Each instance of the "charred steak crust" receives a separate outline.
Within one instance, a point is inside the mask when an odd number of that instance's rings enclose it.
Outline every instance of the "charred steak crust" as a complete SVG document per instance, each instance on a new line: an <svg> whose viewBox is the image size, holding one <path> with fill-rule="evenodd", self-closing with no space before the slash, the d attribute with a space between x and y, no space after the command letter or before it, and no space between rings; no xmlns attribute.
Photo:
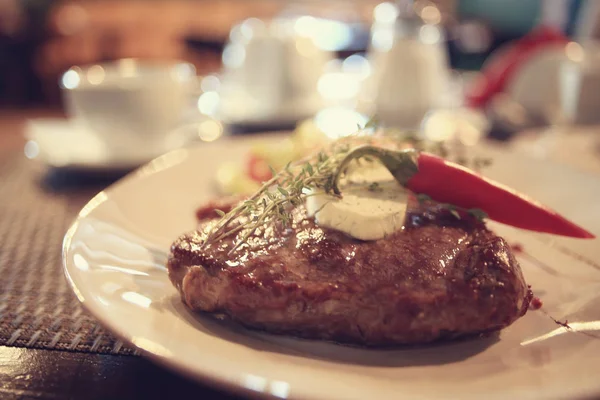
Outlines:
<svg viewBox="0 0 600 400"><path fill-rule="evenodd" d="M404 230L377 241L365 242L351 238L340 232L320 227L306 215L303 206L295 210L295 223L291 228L271 227L256 233L247 244L232 255L227 255L233 239L228 239L202 249L203 234L197 231L181 236L172 246L168 266L170 279L180 292L183 302L193 310L223 313L247 327L311 338L366 345L383 345L424 343L442 339L498 330L512 323L526 312L531 296L518 264L507 243L476 220L468 218L457 220L442 209L434 207L417 207L409 212Z"/></svg>

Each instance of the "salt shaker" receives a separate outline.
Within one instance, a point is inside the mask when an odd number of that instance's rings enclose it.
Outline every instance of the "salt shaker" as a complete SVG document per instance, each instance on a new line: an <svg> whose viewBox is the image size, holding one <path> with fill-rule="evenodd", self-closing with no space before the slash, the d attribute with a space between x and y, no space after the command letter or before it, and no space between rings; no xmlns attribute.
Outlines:
<svg viewBox="0 0 600 400"><path fill-rule="evenodd" d="M371 103L371 109L385 125L410 129L418 127L425 114L431 109L439 106L450 77L448 57L444 45L444 34L438 23L423 20L414 10L413 1L399 1L395 3L382 3L376 9L369 52L369 57L372 67L372 73L362 98Z"/></svg>

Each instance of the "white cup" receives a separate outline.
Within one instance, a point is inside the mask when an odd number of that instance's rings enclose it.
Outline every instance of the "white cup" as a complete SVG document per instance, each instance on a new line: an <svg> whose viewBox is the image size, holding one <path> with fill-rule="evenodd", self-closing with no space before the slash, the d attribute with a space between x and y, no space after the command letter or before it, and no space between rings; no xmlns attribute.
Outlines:
<svg viewBox="0 0 600 400"><path fill-rule="evenodd" d="M318 47L312 37L306 34L306 25L319 24L319 21L311 17L301 17L299 18L286 18L264 21L253 18L249 19L234 27L230 34L230 40L223 51L224 81L231 96L244 103L248 109L258 112L280 109L289 105L312 101L318 98L317 84L327 64L332 58L330 53Z"/></svg>
<svg viewBox="0 0 600 400"><path fill-rule="evenodd" d="M167 150L169 135L181 120L187 102L196 81L195 68L190 64L179 62L155 62L131 59L124 59L118 61L81 67L73 67L64 73L60 82L68 114L79 123L85 125L87 131L100 139L113 159L130 158L134 152L136 156L155 156Z"/></svg>

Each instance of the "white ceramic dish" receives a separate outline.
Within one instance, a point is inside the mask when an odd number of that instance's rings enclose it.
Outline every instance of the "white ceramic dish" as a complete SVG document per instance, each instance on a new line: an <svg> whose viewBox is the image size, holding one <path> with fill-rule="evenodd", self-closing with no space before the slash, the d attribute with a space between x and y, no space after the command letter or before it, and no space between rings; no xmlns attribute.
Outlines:
<svg viewBox="0 0 600 400"><path fill-rule="evenodd" d="M181 123L182 111L186 110L190 95L196 90L198 80L194 66L188 63L175 61L153 61L129 58L98 64L72 67L61 76L60 85L67 114L93 132L113 157L118 156L128 159L133 149L143 149L156 155L164 152L167 145L167 134Z"/></svg>
<svg viewBox="0 0 600 400"><path fill-rule="evenodd" d="M267 106L256 102L256 99L249 99L242 96L238 96L234 93L222 93L218 109L213 117L230 126L257 127L261 127L265 128L283 126L292 126L297 122L312 116L322 108L326 106L326 102L321 97L317 95L310 97L283 101L274 106Z"/></svg>
<svg viewBox="0 0 600 400"><path fill-rule="evenodd" d="M183 232L195 228L194 209L212 196L212 176L219 161L240 159L248 142L224 140L187 150L178 150L158 158L99 194L83 208L64 240L63 259L66 275L75 293L84 306L115 334L136 346L156 361L198 380L246 393L267 394L282 398L356 399L377 398L527 398L575 398L600 394L600 382L597 377L600 355L600 340L592 336L600 329L600 267L591 260L600 260L598 241L581 241L531 233L493 224L493 228L510 241L522 243L528 255L519 256L526 279L544 303L544 310L558 320L568 320L575 333L557 324L541 311L532 311L497 336L421 347L381 350L353 348L327 343L282 337L251 331L214 320L209 316L192 314L183 305L167 277L165 263L170 243ZM555 165L522 158L488 148L495 161L488 174L554 207L595 233L600 235L600 182L596 177ZM565 249L580 256L565 253Z"/></svg>
<svg viewBox="0 0 600 400"><path fill-rule="evenodd" d="M125 156L115 157L98 137L90 132L84 125L78 124L71 120L54 118L36 119L28 122L25 132L26 143L24 151L28 158L38 160L50 167L60 169L69 169L94 172L105 171L131 170L157 157L160 153L152 153L131 151Z"/></svg>
<svg viewBox="0 0 600 400"><path fill-rule="evenodd" d="M206 90L200 94L197 103L198 108L202 114L221 121L227 125L246 127L250 128L291 126L300 121L312 117L320 111L332 107L349 107L353 109L358 98L365 78L365 72L360 73L344 71L343 67L336 65L331 65L331 70L320 75L314 92L303 96L296 97L290 96L284 97L284 101L268 102L245 90L243 85L225 74L219 76L214 75L204 78L211 83L204 84L204 79L201 84Z"/></svg>
<svg viewBox="0 0 600 400"><path fill-rule="evenodd" d="M243 85L224 75L210 77L218 82L219 90L208 90L200 94L197 104L201 114L217 119L226 125L252 128L259 127L265 128L269 127L292 126L299 121L313 116L320 110L336 102L327 98L316 92L311 95L294 98L290 96L285 98L285 101L271 102L263 101L258 97L246 92Z"/></svg>
<svg viewBox="0 0 600 400"><path fill-rule="evenodd" d="M203 117L201 119L195 114L196 122L188 122L170 133L165 141L163 148L150 148L142 146L128 147L127 151L116 154L95 134L85 125L72 120L59 118L43 118L31 120L27 123L24 136L27 141L24 150L26 157L37 160L49 167L57 169L64 169L88 172L126 171L134 169L169 151L180 147L193 140L210 141L218 139L223 133L222 125L216 121Z"/></svg>
<svg viewBox="0 0 600 400"><path fill-rule="evenodd" d="M322 105L322 101L317 90L318 82L328 64L333 58L332 53L318 46L313 34L323 22L312 18L282 18L269 20L247 19L232 28L222 56L223 68L223 84L220 89L221 105L217 117L228 124L239 125L247 125L292 123L310 116L317 112Z"/></svg>
<svg viewBox="0 0 600 400"><path fill-rule="evenodd" d="M544 129L534 129L523 132L513 138L508 144L511 150L541 160L547 160L572 166L580 170L600 175L600 129L596 126L558 126Z"/></svg>

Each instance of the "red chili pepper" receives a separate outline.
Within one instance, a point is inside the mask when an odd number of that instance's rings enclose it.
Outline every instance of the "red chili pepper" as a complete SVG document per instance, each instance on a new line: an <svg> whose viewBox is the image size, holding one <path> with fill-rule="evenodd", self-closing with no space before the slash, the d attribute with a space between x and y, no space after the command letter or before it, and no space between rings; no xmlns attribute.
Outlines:
<svg viewBox="0 0 600 400"><path fill-rule="evenodd" d="M342 194L338 185L339 180L349 162L364 156L373 156L379 159L392 174L398 182L415 193L427 195L437 202L447 203L466 209L480 208L492 219L502 223L529 230L579 238L596 238L593 234L571 222L551 209L506 186L484 177L465 167L434 155L413 150L393 150L367 145L358 147L349 152L341 163L333 182L332 191L337 194Z"/></svg>
<svg viewBox="0 0 600 400"><path fill-rule="evenodd" d="M505 224L529 230L579 238L596 238L593 234L578 226L560 215L555 211L525 196L506 186L484 177L467 168L427 153L419 153L417 161L419 171L407 180L406 187L415 192L426 194L436 201L453 204L465 208L478 208L486 212L491 219Z"/></svg>
<svg viewBox="0 0 600 400"><path fill-rule="evenodd" d="M251 155L248 161L247 171L250 178L255 181L259 182L263 182L268 180L272 178L272 173L267 162L262 158L256 155Z"/></svg>

